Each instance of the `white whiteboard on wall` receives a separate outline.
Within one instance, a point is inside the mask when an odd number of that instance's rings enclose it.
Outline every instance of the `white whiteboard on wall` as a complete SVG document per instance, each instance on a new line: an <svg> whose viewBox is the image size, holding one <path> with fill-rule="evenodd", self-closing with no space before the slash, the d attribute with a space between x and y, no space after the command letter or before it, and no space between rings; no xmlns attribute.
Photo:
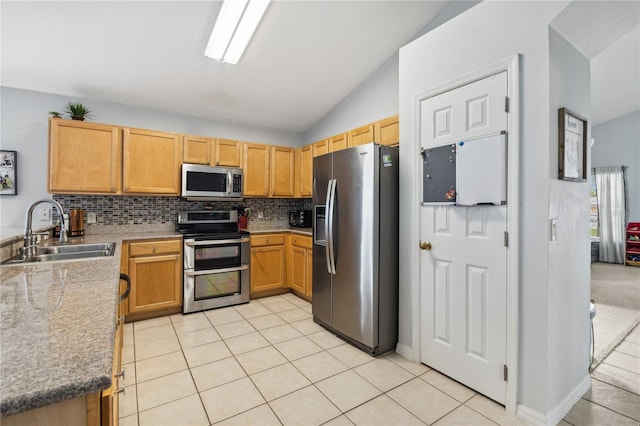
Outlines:
<svg viewBox="0 0 640 426"><path fill-rule="evenodd" d="M501 205L506 203L507 149L507 132L501 132L497 134L458 142L456 152L456 161L457 205L469 206L483 204Z"/></svg>

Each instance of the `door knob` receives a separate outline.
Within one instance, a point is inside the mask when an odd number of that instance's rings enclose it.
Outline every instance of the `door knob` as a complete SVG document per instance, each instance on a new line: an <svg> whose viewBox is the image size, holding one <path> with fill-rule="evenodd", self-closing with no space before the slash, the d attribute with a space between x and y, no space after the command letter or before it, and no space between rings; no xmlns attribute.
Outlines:
<svg viewBox="0 0 640 426"><path fill-rule="evenodd" d="M420 247L423 251L424 250L430 251L432 247L431 243L429 242L425 242L421 241L420 243Z"/></svg>

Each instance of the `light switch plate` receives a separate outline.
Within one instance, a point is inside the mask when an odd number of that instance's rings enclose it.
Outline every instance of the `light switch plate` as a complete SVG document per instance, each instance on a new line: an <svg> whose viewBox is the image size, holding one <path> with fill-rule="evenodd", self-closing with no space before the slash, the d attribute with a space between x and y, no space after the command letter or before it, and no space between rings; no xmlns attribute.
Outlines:
<svg viewBox="0 0 640 426"><path fill-rule="evenodd" d="M557 239L557 218L554 218L550 219L550 230L549 237L550 241L556 241Z"/></svg>
<svg viewBox="0 0 640 426"><path fill-rule="evenodd" d="M90 212L88 213L87 214L87 224L95 224L97 220L97 217L95 212Z"/></svg>

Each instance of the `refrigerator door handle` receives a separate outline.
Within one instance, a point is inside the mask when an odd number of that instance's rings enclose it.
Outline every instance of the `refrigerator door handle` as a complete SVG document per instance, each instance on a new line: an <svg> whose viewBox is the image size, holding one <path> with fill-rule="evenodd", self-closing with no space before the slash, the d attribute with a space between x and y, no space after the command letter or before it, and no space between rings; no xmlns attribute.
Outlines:
<svg viewBox="0 0 640 426"><path fill-rule="evenodd" d="M331 191L332 185L332 178L328 181L325 204L326 208L326 215L329 217L325 217L325 224L324 222L325 230L325 236L326 240L325 249L325 258L327 266L327 272L332 273L331 265L330 261L331 255L330 249L331 243L329 218L330 216Z"/></svg>
<svg viewBox="0 0 640 426"><path fill-rule="evenodd" d="M328 207L329 212L328 213L327 224L328 222L329 232L327 238L327 245L329 253L329 259L330 273L334 275L336 274L335 262L334 243L334 224L335 202L335 196L337 181L335 178L330 181L331 186L330 195L330 204Z"/></svg>

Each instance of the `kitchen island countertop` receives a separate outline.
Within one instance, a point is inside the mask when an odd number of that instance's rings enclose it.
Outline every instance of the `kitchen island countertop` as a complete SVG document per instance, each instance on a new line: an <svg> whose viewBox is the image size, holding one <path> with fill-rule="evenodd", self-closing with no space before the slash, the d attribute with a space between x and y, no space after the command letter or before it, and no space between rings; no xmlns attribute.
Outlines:
<svg viewBox="0 0 640 426"><path fill-rule="evenodd" d="M113 358L122 242L134 240L179 237L173 230L93 235L70 239L71 243L117 242L115 254L109 257L70 261L43 262L20 265L0 266L0 290L2 302L0 306L0 372L1 416L10 415L100 391L110 386Z"/></svg>

